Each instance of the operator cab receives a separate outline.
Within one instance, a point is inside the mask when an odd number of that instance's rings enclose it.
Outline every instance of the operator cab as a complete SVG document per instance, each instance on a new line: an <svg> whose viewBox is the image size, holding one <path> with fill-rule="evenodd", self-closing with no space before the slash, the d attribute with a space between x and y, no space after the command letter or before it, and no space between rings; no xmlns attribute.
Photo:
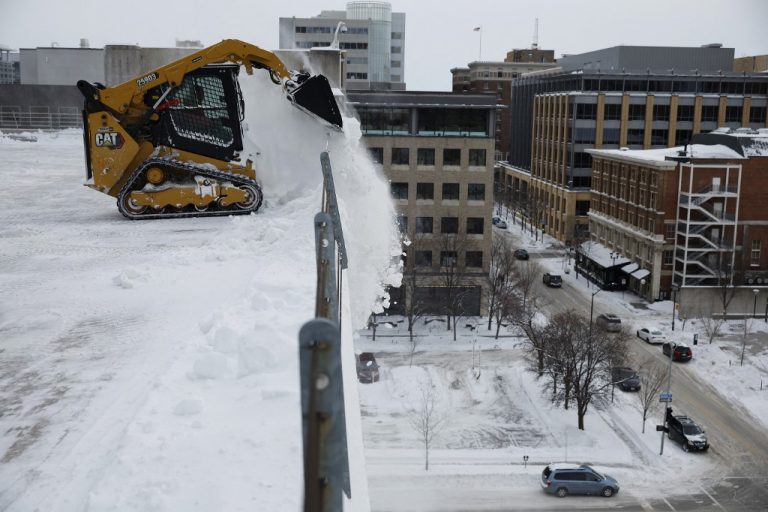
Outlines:
<svg viewBox="0 0 768 512"><path fill-rule="evenodd" d="M237 155L243 148L241 122L244 115L244 103L237 78L240 65L209 65L187 74L180 85L172 90L160 103L156 108L160 118L152 130L153 144L171 147L225 161L236 159ZM150 89L145 96L145 104L152 106L162 98L166 85Z"/></svg>

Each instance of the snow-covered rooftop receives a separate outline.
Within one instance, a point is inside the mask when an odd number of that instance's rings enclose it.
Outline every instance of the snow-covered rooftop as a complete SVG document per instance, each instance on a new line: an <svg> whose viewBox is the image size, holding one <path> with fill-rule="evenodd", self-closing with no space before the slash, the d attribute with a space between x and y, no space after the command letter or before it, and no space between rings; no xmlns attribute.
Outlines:
<svg viewBox="0 0 768 512"><path fill-rule="evenodd" d="M677 158L686 156L690 158L703 159L725 159L742 160L746 158L729 147L722 145L714 145L692 144L685 147L681 146L667 148L640 150L618 149L588 149L587 152L597 155L613 156L635 161L639 163L649 163L656 164L663 163L662 166L672 168L676 167L676 161L667 160L667 157L675 157Z"/></svg>
<svg viewBox="0 0 768 512"><path fill-rule="evenodd" d="M605 268L622 265L630 262L631 260L619 254L616 258L613 257L619 253L614 253L611 249L595 241L586 241L580 245L582 253L587 255L591 259Z"/></svg>

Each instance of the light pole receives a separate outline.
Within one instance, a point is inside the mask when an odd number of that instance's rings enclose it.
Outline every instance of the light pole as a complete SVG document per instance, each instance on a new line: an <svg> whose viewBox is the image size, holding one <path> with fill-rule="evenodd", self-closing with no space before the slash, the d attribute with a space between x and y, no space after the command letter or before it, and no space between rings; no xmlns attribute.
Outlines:
<svg viewBox="0 0 768 512"><path fill-rule="evenodd" d="M667 389L666 393L668 397L671 389L671 373L673 356L676 345L677 344L673 342L669 342L670 350L670 356L668 370L668 376ZM661 438L660 455L664 454L663 453L664 443L664 435L668 428L667 421L667 417L669 409L669 402L665 402L664 414L663 423L663 429L661 433Z"/></svg>
<svg viewBox="0 0 768 512"><path fill-rule="evenodd" d="M646 281L645 279L641 279L640 282L640 296L644 298L644 287L646 283Z"/></svg>
<svg viewBox="0 0 768 512"><path fill-rule="evenodd" d="M610 252L610 257L612 261L611 272L611 283L609 284L613 284L613 281L615 276L613 268L615 266L615 262L620 256L619 252ZM608 278L608 276L606 272L606 281Z"/></svg>
<svg viewBox="0 0 768 512"><path fill-rule="evenodd" d="M753 318L757 317L756 316L756 308L757 298L760 291L759 289L753 289L754 296L753 313Z"/></svg>
<svg viewBox="0 0 768 512"><path fill-rule="evenodd" d="M673 299L672 320L672 325L671 330L674 331L675 329L675 324L676 302L676 297L678 290L679 292L679 287L680 286L675 283L674 282L671 286L671 290Z"/></svg>
<svg viewBox="0 0 768 512"><path fill-rule="evenodd" d="M593 291L591 299L590 316L589 333L591 337L592 331L593 317L594 301L594 296L602 290L601 287L594 292Z"/></svg>

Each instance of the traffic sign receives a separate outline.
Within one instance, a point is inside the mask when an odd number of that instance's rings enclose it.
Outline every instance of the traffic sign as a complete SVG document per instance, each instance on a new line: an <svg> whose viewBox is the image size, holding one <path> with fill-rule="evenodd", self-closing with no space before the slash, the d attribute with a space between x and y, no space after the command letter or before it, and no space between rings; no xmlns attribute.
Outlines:
<svg viewBox="0 0 768 512"><path fill-rule="evenodd" d="M665 392L666 393L660 393L659 397L659 401L662 402L671 402L672 400L672 394L670 391L669 393Z"/></svg>

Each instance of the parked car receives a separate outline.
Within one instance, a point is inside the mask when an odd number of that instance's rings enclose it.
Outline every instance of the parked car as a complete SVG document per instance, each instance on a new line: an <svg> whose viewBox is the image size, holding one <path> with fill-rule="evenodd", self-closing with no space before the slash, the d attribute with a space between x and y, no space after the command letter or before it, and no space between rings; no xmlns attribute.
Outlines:
<svg viewBox="0 0 768 512"><path fill-rule="evenodd" d="M493 217L492 215L492 225L497 225L501 220L502 219L498 216L494 215Z"/></svg>
<svg viewBox="0 0 768 512"><path fill-rule="evenodd" d="M522 260L528 260L529 258L529 253L524 249L519 249L515 250L513 254L514 254L515 258Z"/></svg>
<svg viewBox="0 0 768 512"><path fill-rule="evenodd" d="M629 367L614 367L612 370L612 382L616 385L623 391L638 391L641 389L641 385L639 377L636 371Z"/></svg>
<svg viewBox="0 0 768 512"><path fill-rule="evenodd" d="M619 492L619 484L614 478L598 472L586 464L578 465L567 463L548 464L542 472L541 483L544 492L563 498L569 494L582 494L601 495L605 497L610 497Z"/></svg>
<svg viewBox="0 0 768 512"><path fill-rule="evenodd" d="M685 344L679 344L675 345L671 342L665 342L662 346L662 351L665 356L670 356L670 352L673 352L671 357L673 361L677 361L686 362L692 360L692 352L690 348ZM674 350L672 350L673 344L674 346Z"/></svg>
<svg viewBox="0 0 768 512"><path fill-rule="evenodd" d="M558 274L549 273L545 273L543 276L543 283L550 287L562 287L562 277Z"/></svg>
<svg viewBox="0 0 768 512"><path fill-rule="evenodd" d="M684 415L672 415L672 408L668 408L666 416L668 427L668 435L669 439L680 443L684 451L707 451L709 447L708 439L703 428L697 424L690 418Z"/></svg>
<svg viewBox="0 0 768 512"><path fill-rule="evenodd" d="M653 344L662 344L667 341L666 337L662 332L657 329L645 327L637 330L637 336L642 339L648 343Z"/></svg>
<svg viewBox="0 0 768 512"><path fill-rule="evenodd" d="M507 229L507 224L504 220L500 220L495 224L497 228L503 229Z"/></svg>
<svg viewBox="0 0 768 512"><path fill-rule="evenodd" d="M620 332L622 324L621 325L621 320L617 315L613 314L599 314L596 320L597 325L601 328L608 332Z"/></svg>
<svg viewBox="0 0 768 512"><path fill-rule="evenodd" d="M370 352L363 352L357 355L357 372L359 383L371 383L378 382L380 377L379 367L376 361L374 354Z"/></svg>

